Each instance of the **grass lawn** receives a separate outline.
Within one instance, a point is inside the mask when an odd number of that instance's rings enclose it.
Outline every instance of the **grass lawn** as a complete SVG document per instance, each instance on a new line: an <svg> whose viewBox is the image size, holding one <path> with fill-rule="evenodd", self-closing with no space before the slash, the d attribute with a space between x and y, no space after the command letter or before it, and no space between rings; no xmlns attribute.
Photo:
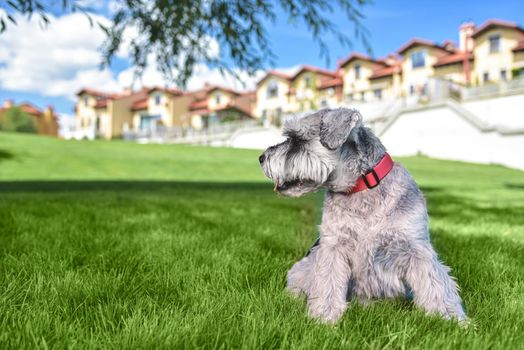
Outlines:
<svg viewBox="0 0 524 350"><path fill-rule="evenodd" d="M334 348L515 349L524 347L524 173L499 166L485 166L415 157L402 159L426 194L430 213L432 240L440 256L457 277L472 325L467 330L435 317L428 317L404 300L381 301L365 309L353 303L339 324L328 327L307 318L304 300L295 300L284 292L286 270L305 253L314 240L320 216L321 192L297 199L278 198L258 168L258 151L163 145L140 145L121 142L68 142L46 138L0 133L0 349L23 348L263 348Z"/></svg>

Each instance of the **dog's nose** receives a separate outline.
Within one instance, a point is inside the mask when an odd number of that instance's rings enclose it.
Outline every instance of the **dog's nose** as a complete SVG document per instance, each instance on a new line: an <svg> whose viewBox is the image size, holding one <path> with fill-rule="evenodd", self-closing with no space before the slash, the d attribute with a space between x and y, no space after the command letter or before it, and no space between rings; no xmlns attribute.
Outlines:
<svg viewBox="0 0 524 350"><path fill-rule="evenodd" d="M265 161L266 157L264 153L259 156L259 161L261 165L264 161Z"/></svg>

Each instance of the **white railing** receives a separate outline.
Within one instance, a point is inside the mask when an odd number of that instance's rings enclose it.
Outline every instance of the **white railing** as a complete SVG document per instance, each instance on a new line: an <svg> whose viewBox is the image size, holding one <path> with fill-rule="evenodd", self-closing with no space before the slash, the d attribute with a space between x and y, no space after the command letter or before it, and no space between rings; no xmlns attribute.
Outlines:
<svg viewBox="0 0 524 350"><path fill-rule="evenodd" d="M492 83L476 87L467 87L462 88L462 94L461 96L463 100L468 100L487 97L503 96L506 95L520 93L524 93L524 77L518 77L508 81L503 81L496 83Z"/></svg>
<svg viewBox="0 0 524 350"><path fill-rule="evenodd" d="M136 130L124 131L123 136L124 140L143 142L174 143L207 144L226 139L239 130L261 125L259 121L253 120L241 121L213 124L206 128L200 129L177 127L160 127L143 130Z"/></svg>

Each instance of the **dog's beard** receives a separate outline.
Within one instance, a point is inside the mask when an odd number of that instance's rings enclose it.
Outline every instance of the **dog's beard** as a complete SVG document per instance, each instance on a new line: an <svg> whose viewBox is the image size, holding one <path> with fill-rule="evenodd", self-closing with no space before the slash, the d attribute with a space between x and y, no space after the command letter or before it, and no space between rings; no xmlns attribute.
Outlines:
<svg viewBox="0 0 524 350"><path fill-rule="evenodd" d="M295 180L279 181L275 181L275 191L280 194L284 196L293 197L299 197L307 193L312 192L318 189L319 187L317 183L311 180L305 180L293 179Z"/></svg>

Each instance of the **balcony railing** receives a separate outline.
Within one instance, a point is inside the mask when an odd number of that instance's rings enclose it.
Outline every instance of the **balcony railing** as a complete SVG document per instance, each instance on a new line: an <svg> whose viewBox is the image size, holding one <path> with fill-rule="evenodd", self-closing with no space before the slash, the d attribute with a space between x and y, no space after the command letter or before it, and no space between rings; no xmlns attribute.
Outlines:
<svg viewBox="0 0 524 350"><path fill-rule="evenodd" d="M473 87L463 88L461 98L463 100L468 100L487 97L492 97L508 95L522 93L524 93L524 77L520 76L508 81L503 81L496 83L491 83L477 87Z"/></svg>
<svg viewBox="0 0 524 350"><path fill-rule="evenodd" d="M241 121L213 124L205 128L200 129L177 127L159 127L143 130L130 130L123 133L124 140L143 142L153 142L192 143L206 144L211 143L216 140L221 140L229 137L239 130L254 127L261 126L260 122L256 120Z"/></svg>

